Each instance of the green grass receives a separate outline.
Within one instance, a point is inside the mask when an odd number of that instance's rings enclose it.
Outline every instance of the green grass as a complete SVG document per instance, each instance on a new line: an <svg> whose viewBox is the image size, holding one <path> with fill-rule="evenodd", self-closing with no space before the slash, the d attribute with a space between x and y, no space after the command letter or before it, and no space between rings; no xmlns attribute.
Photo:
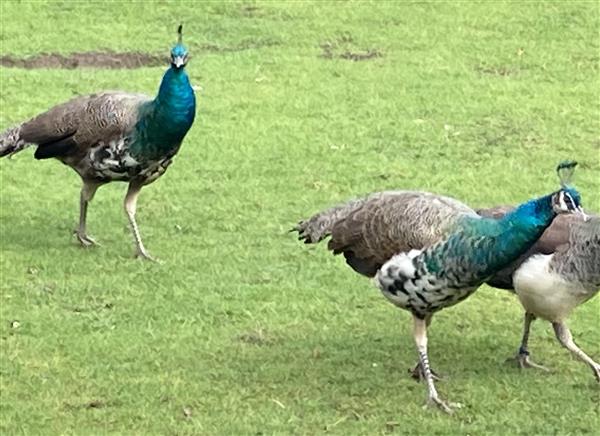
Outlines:
<svg viewBox="0 0 600 436"><path fill-rule="evenodd" d="M588 209L600 211L600 8L597 2L396 4L392 3L125 3L101 4L6 2L1 5L1 52L17 56L105 49L166 53L180 19L193 56L188 69L194 84L200 86L197 120L173 166L161 180L141 191L138 218L148 249L165 263L153 264L132 260L132 241L121 206L124 184L101 187L89 211L90 232L103 246L83 251L70 236L78 215L79 180L74 172L55 161L34 161L31 149L1 163L0 431L4 434L412 434L592 434L599 425L599 389L586 366L572 359L556 342L547 322L534 323L531 349L536 360L555 369L552 375L518 370L502 362L518 348L522 311L513 296L484 286L469 300L436 316L430 332L430 354L434 366L448 378L438 386L443 397L466 404L454 417L422 408L426 389L409 378L406 371L416 361L409 314L391 307L367 279L359 277L321 246L302 246L287 230L300 219L345 199L384 189L419 189L452 195L474 206L517 203L557 188L554 166L564 157L581 161L576 181ZM113 88L155 94L163 69L113 70L26 70L1 68L0 128L5 128L75 95ZM590 355L600 359L600 303L597 299L581 307L569 322L577 341ZM358 63L336 57L341 53L377 50L383 56ZM324 58L322 45L329 47L334 59Z"/></svg>

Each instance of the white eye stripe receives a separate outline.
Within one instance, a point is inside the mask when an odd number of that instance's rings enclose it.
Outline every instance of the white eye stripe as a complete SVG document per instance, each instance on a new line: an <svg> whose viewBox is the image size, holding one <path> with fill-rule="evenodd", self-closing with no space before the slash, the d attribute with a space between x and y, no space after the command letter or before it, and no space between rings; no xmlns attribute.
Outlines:
<svg viewBox="0 0 600 436"><path fill-rule="evenodd" d="M560 207L564 210L573 210L577 207L576 203L570 193L566 192L561 192L559 198Z"/></svg>
<svg viewBox="0 0 600 436"><path fill-rule="evenodd" d="M560 192L558 196L558 206L560 210L566 210L566 204L564 200L564 193L562 192Z"/></svg>

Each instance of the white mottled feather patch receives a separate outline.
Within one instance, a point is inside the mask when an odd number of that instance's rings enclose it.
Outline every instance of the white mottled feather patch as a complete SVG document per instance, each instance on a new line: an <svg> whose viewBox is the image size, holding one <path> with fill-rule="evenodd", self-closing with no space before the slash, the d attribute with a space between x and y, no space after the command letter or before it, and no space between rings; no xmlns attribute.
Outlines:
<svg viewBox="0 0 600 436"><path fill-rule="evenodd" d="M415 277L416 269L413 263L413 259L421 253L421 250L412 250L407 253L401 253L393 256L390 260L385 263L377 274L377 281L380 282L380 287L386 287L393 283L395 277L401 276L409 278Z"/></svg>
<svg viewBox="0 0 600 436"><path fill-rule="evenodd" d="M525 310L541 318L554 322L562 321L571 313L573 309L592 297L583 285L576 282L566 281L559 275L551 270L550 265L553 255L540 255L531 256L514 274L513 279L515 290Z"/></svg>
<svg viewBox="0 0 600 436"><path fill-rule="evenodd" d="M396 295L389 292L388 288L394 285L395 280L400 280L404 282L405 289L412 294L419 290L410 281L406 282L405 281L416 276L416 269L413 263L413 259L421 253L421 250L411 250L410 252L397 254L387 261L377 273L374 280L376 284L380 289L386 298L387 298L393 303L401 307L407 307L411 298L402 292Z"/></svg>

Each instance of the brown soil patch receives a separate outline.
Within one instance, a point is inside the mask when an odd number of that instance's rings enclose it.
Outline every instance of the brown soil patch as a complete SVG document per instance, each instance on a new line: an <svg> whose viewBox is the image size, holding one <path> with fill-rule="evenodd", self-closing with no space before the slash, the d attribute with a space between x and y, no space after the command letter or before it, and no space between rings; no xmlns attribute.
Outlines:
<svg viewBox="0 0 600 436"><path fill-rule="evenodd" d="M325 43L321 44L322 52L320 56L326 59L332 59L337 58L354 61L362 61L382 57L382 53L376 49L369 49L365 51L358 51L346 50L340 51L336 43ZM351 39L345 39L344 42L351 42Z"/></svg>
<svg viewBox="0 0 600 436"><path fill-rule="evenodd" d="M518 73L517 69L511 67L501 66L478 66L474 69L482 74L500 76L504 77L516 75Z"/></svg>
<svg viewBox="0 0 600 436"><path fill-rule="evenodd" d="M0 66L29 69L68 69L85 68L108 69L135 69L145 67L168 66L168 56L139 52L126 52L120 53L108 51L100 52L82 52L66 55L54 53L46 53L24 58L8 55L0 56ZM248 50L264 48L280 45L280 42L271 40L245 40L236 45L228 46L213 44L203 44L199 46L192 46L192 51L197 48L201 51L214 52L238 52Z"/></svg>
<svg viewBox="0 0 600 436"><path fill-rule="evenodd" d="M375 50L369 50L365 52L345 52L339 55L340 58L355 61L360 61L367 60L375 58L382 57L382 55L379 51Z"/></svg>
<svg viewBox="0 0 600 436"><path fill-rule="evenodd" d="M259 8L257 6L251 5L242 5L240 9L241 14L246 17L252 18L257 16L259 12Z"/></svg>
<svg viewBox="0 0 600 436"><path fill-rule="evenodd" d="M149 66L156 66L167 65L167 58L163 56L139 52L120 53L110 52L83 52L66 55L53 53L49 54L41 54L25 58L21 58L10 56L0 56L0 65L7 67L34 69L44 68L57 69L93 68L110 69L134 69Z"/></svg>
<svg viewBox="0 0 600 436"><path fill-rule="evenodd" d="M263 329L257 329L259 330L250 331L237 336L237 340L238 340L247 344L255 345L260 346L268 346L274 344L274 339L269 336Z"/></svg>

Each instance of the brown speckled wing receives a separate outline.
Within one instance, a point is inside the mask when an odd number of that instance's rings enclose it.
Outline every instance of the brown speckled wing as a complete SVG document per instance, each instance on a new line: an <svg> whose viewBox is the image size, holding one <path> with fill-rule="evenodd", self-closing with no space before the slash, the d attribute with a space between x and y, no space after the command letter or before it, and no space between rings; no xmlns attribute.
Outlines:
<svg viewBox="0 0 600 436"><path fill-rule="evenodd" d="M413 249L421 249L438 241L446 235L459 217L466 214L476 216L473 210L456 200L446 197L422 192L404 191L390 191L372 195L358 207L353 210L333 225L328 248L336 254L343 253L348 264L358 273L368 276L374 276L378 269L395 254Z"/></svg>
<svg viewBox="0 0 600 436"><path fill-rule="evenodd" d="M24 123L20 129L20 136L25 142L39 145L36 157L41 158L53 157L85 150L96 145L101 141L108 142L119 137L135 125L137 114L136 107L145 101L149 100L147 96L115 92L104 93L78 97L54 107Z"/></svg>
<svg viewBox="0 0 600 436"><path fill-rule="evenodd" d="M554 270L567 280L579 282L587 286L596 291L600 285L600 217L596 216L592 216L585 222L580 216L574 215L569 215L569 223L568 242L559 246L550 263L550 269Z"/></svg>

